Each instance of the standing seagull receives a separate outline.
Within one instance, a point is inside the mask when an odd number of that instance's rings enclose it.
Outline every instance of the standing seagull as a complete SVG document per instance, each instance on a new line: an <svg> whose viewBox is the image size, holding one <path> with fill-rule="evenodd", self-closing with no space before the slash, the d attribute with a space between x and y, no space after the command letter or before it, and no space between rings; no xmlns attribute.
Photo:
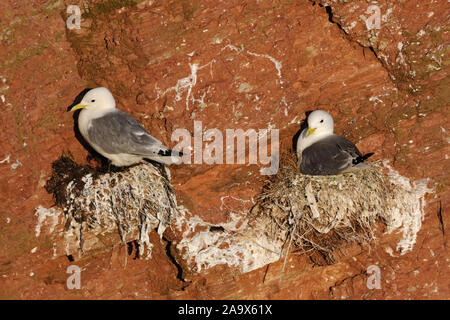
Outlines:
<svg viewBox="0 0 450 320"><path fill-rule="evenodd" d="M141 124L132 116L116 108L116 104L111 92L106 88L100 87L91 90L87 92L79 104L72 107L70 111L81 109L78 120L78 126L81 133L85 140L98 152L103 156L110 160L112 164L118 167L125 166L129 166L143 161L144 158L156 161L165 164L173 164L182 154L178 152L170 150L166 147L158 140L149 134Z"/></svg>
<svg viewBox="0 0 450 320"><path fill-rule="evenodd" d="M344 172L359 169L369 168L370 166L362 163L374 153L363 155L352 142L338 135L333 134L334 126L334 121L330 114L322 110L316 110L309 115L307 120L308 128L302 131L297 142L297 154L300 164L300 170L303 174L314 175L333 175Z"/></svg>

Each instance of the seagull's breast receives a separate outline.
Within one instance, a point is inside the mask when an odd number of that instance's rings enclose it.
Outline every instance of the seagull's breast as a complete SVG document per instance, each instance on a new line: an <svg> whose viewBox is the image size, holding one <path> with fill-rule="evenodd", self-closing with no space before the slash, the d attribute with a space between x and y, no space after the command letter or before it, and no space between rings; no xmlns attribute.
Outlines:
<svg viewBox="0 0 450 320"><path fill-rule="evenodd" d="M297 142L296 151L297 149L297 155L301 155L302 151L305 149L305 137L307 129L304 129L299 136Z"/></svg>
<svg viewBox="0 0 450 320"><path fill-rule="evenodd" d="M89 128L92 117L90 117L89 110L83 109L80 113L78 119L78 128L83 137L90 143L90 140L87 133Z"/></svg>
<svg viewBox="0 0 450 320"><path fill-rule="evenodd" d="M306 136L307 129L304 129L299 137L297 144L297 153L300 153L307 148L313 144L319 141L332 135L334 135L331 133L325 133L327 132L321 133L315 132L312 134L308 136Z"/></svg>

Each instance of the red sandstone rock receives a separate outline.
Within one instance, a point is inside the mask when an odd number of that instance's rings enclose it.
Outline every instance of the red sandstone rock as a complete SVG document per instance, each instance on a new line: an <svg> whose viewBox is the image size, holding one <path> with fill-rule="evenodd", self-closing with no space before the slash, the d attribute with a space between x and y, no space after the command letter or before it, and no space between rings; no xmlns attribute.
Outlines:
<svg viewBox="0 0 450 320"><path fill-rule="evenodd" d="M32 1L29 6L16 1L1 1L0 6L0 106L1 140L0 163L0 298L165 298L336 299L425 299L449 297L447 234L449 204L448 87L446 4L429 1L378 1L382 15L381 29L369 32L361 19L368 6L366 1L308 1L277 4L267 1L251 2L244 5L238 1L215 2L206 0L188 4L175 1L142 1L138 6L116 7L117 1ZM395 235L382 237L382 243L370 250L353 245L345 250L338 264L314 268L306 257L290 254L283 272L283 259L243 275L223 264L189 276L190 282L181 282L178 268L166 252L167 243L153 232L154 254L151 260L133 259L123 244L71 263L66 256L53 256L53 244L47 227L36 237L37 218L34 213L37 206L52 207L53 201L43 188L51 173L51 163L64 152L70 152L78 163L86 163L87 152L74 137L72 115L65 110L83 88L106 85L115 95L119 108L132 114L154 135L172 147L171 134L176 128L186 128L193 133L193 120L202 121L204 129L250 129L279 128L282 147L287 149L307 110L323 108L333 115L338 133L354 141L363 152L375 152L374 159L388 159L401 174L412 179L431 178L435 184L435 195L428 197L425 219L413 251L403 256L389 255L385 249L395 246ZM173 184L179 201L193 214L213 225L229 221L231 212L246 213L253 205L252 199L260 193L265 179L254 165L191 165L171 167ZM91 8L83 16L80 30L66 30L66 7L69 3ZM74 262L84 270L82 290L67 290L67 267ZM367 267L373 264L380 266L383 281L382 290L369 290L365 284ZM174 244L180 237L179 232L165 234ZM326 9L318 3L331 6L332 24ZM179 260L173 243L169 251Z"/></svg>

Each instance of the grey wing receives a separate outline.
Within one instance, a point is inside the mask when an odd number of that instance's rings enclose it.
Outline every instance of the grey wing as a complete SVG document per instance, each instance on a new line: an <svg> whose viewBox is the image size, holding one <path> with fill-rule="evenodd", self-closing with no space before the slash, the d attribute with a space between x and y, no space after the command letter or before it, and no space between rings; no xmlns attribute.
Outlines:
<svg viewBox="0 0 450 320"><path fill-rule="evenodd" d="M102 148L106 152L112 154L123 153L150 156L156 154L160 151L167 149L160 141L150 135L135 118L119 110L115 110L107 114L102 117L93 119L89 127L88 132L89 139L95 144Z"/></svg>
<svg viewBox="0 0 450 320"><path fill-rule="evenodd" d="M355 145L346 139L337 135L333 135L317 142L304 150L302 154L302 160L300 167L301 172L305 174L320 175L329 175L336 174L344 170L353 165L353 160L361 156L360 152Z"/></svg>

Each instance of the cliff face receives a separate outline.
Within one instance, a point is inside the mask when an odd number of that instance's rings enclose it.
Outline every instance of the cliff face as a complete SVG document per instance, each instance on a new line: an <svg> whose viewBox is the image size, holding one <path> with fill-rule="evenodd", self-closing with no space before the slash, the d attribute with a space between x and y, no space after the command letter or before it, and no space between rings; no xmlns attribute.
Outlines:
<svg viewBox="0 0 450 320"><path fill-rule="evenodd" d="M310 298L421 299L449 297L448 245L449 175L448 5L445 1L377 1L376 8L364 1L223 1L133 1L129 0L31 1L25 4L10 0L0 2L0 114L1 124L0 177L0 297L5 298L181 298L204 299L208 298L301 299ZM430 191L426 198L425 215L413 249L403 255L395 251L399 234L378 234L378 243L369 248L351 243L342 249L337 262L331 265L316 265L306 255L292 253L286 258L263 257L243 267L245 251L237 254L239 263L228 257L199 265L196 259L207 247L228 248L244 242L233 234L246 220L268 177L260 174L259 164L230 164L219 164L193 163L170 167L177 203L184 208L181 216L160 235L155 231L150 231L149 240L153 245L151 259L136 258L137 242L121 243L120 238L107 238L97 249L68 257L56 235L64 234L63 216L44 187L52 174L52 162L69 152L78 164L87 164L87 152L75 137L73 116L65 111L83 89L106 85L114 95L119 108L132 114L156 137L172 148L175 144L172 133L185 128L193 137L196 123L202 130L217 129L225 135L226 129L279 129L280 157L292 147L292 140L308 110L325 109L334 116L336 132L355 142L362 152L376 152L373 157L412 182L427 179ZM81 290L71 290L66 287L67 267L75 264L81 268ZM81 8L81 29L66 28L67 6L76 4ZM381 274L381 289L370 289L366 284L370 265L379 266Z"/></svg>

